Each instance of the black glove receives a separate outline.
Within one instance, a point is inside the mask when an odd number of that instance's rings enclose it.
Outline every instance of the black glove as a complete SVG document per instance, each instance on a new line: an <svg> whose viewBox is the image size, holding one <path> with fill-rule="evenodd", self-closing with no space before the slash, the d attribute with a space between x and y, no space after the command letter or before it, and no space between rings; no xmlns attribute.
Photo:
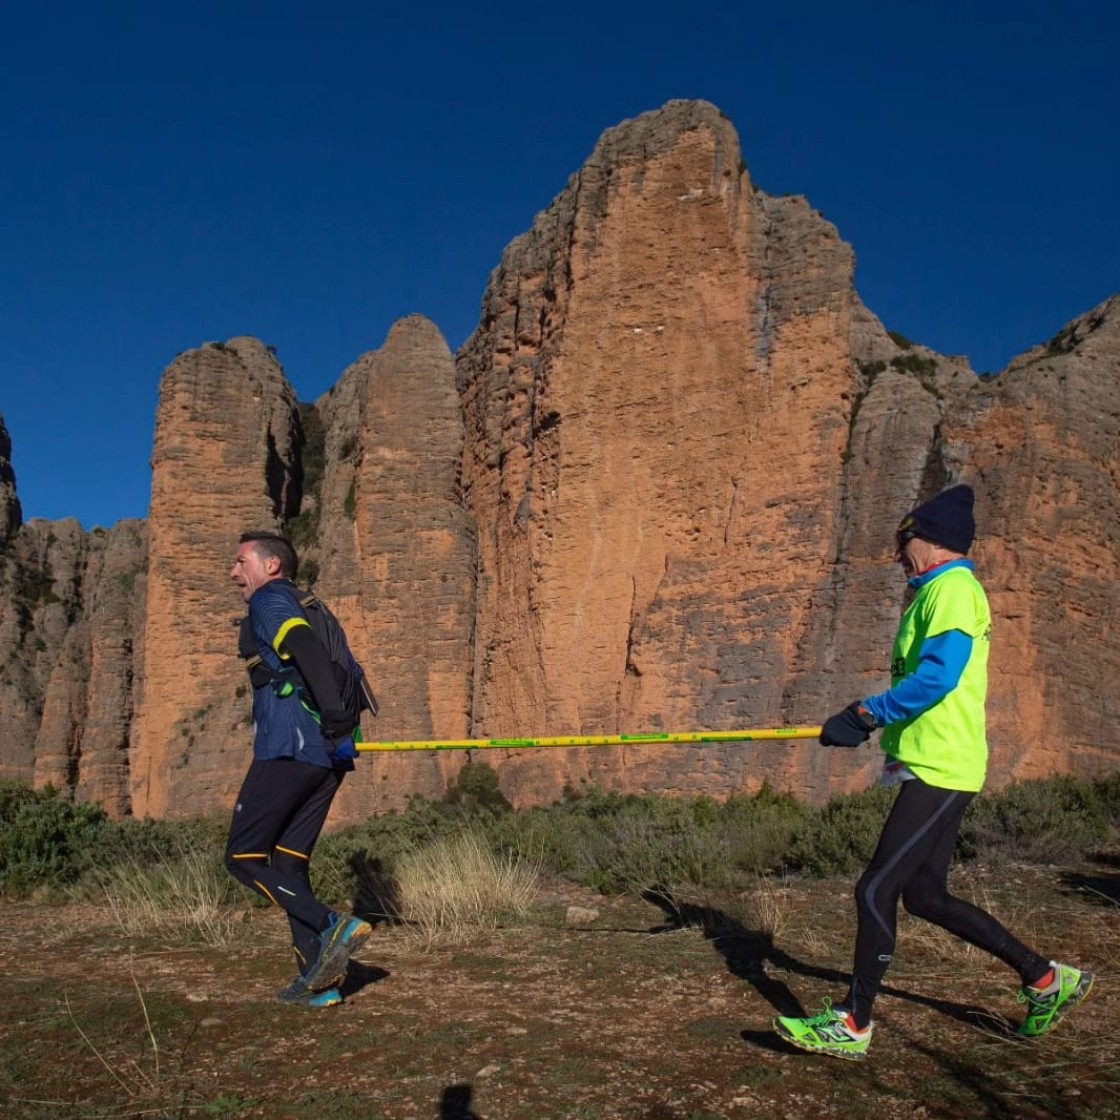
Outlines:
<svg viewBox="0 0 1120 1120"><path fill-rule="evenodd" d="M862 702L856 700L840 712L827 719L823 726L819 741L821 745L854 748L867 741L871 732L878 726L871 714L862 706Z"/></svg>

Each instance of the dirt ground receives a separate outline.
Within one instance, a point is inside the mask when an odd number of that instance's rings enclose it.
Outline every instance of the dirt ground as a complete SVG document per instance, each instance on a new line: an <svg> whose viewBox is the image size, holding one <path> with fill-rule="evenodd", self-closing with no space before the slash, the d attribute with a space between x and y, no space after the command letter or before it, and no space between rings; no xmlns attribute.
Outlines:
<svg viewBox="0 0 1120 1120"><path fill-rule="evenodd" d="M1120 1117L1120 1048L1111 1017L1120 1015L1120 867L1115 861L1072 868L974 868L956 872L954 888L990 908L1037 949L1092 969L1099 976L1093 995L1053 1035L1030 1043L1014 1038L1016 979L1000 964L906 917L895 961L876 1009L876 1036L866 1062L844 1062L796 1052L769 1030L773 1015L817 1009L823 996L843 996L854 928L850 881L787 882L759 897L604 898L570 887L551 887L528 925L482 933L459 945L424 945L406 928L381 926L351 965L342 1006L320 1011L279 1005L272 994L291 974L284 922L276 912L254 910L235 949L127 940L96 908L0 903L0 1114L11 1119L210 1116L280 1120L734 1120L741 1117L950 1118L1041 1118ZM572 903L600 912L588 926L565 923Z"/></svg>

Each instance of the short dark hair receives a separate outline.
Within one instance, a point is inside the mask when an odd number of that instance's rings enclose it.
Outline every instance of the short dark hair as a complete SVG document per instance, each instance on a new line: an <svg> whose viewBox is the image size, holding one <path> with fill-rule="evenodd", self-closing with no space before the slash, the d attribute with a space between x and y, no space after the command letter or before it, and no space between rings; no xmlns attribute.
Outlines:
<svg viewBox="0 0 1120 1120"><path fill-rule="evenodd" d="M294 547L288 539L275 533L264 531L249 531L240 536L239 543L253 543L259 554L265 557L274 557L279 560L281 576L294 581L298 575L299 559Z"/></svg>

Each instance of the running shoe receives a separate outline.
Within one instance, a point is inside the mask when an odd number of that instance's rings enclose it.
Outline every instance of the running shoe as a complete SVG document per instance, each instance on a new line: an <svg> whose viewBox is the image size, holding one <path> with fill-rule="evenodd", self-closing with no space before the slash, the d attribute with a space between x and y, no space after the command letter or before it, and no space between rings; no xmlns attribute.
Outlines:
<svg viewBox="0 0 1120 1120"><path fill-rule="evenodd" d="M320 950L317 958L312 964L305 976L307 987L314 991L321 991L336 983L340 976L344 977L350 955L372 935L372 928L369 923L359 918L335 915L332 924L319 935Z"/></svg>
<svg viewBox="0 0 1120 1120"><path fill-rule="evenodd" d="M289 984L276 993L277 1000L283 1003L299 1005L317 1008L322 1008L336 1005L342 1002L342 997L338 987L333 985L323 990L313 991L309 988L305 976L299 975Z"/></svg>
<svg viewBox="0 0 1120 1120"><path fill-rule="evenodd" d="M1016 1033L1025 1037L1037 1037L1047 1033L1056 1027L1062 1018L1089 995L1094 981L1093 973L1056 962L1050 962L1056 975L1054 981L1045 989L1026 986L1020 990L1016 999L1028 1005L1027 1017Z"/></svg>
<svg viewBox="0 0 1120 1120"><path fill-rule="evenodd" d="M864 1060L870 1044L873 1029L870 1024L864 1032L854 1032L847 1024L847 1012L841 1009L833 1008L829 1000L825 1000L822 1012L814 1016L801 1018L780 1016L774 1019L774 1027L779 1036L800 1049L848 1060Z"/></svg>

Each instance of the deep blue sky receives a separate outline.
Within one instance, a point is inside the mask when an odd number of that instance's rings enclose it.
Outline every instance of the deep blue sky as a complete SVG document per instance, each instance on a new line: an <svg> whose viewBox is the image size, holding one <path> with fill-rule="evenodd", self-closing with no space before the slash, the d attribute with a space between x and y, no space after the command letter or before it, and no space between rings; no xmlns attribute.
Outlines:
<svg viewBox="0 0 1120 1120"><path fill-rule="evenodd" d="M484 286L503 249L559 193L606 128L677 98L707 98L735 123L752 180L769 194L804 193L857 251L857 290L887 326L946 353L967 354L978 371L993 371L1120 289L1120 11L1116 0L915 4L749 3L402 4L199 1L193 4L51 2L6 9L0 40L0 398L25 518L77 516L87 528L147 514L150 456L159 377L180 350L247 333L275 346L300 399L315 400L359 354L381 346L393 321L415 310L433 318L456 350L477 323Z"/></svg>

